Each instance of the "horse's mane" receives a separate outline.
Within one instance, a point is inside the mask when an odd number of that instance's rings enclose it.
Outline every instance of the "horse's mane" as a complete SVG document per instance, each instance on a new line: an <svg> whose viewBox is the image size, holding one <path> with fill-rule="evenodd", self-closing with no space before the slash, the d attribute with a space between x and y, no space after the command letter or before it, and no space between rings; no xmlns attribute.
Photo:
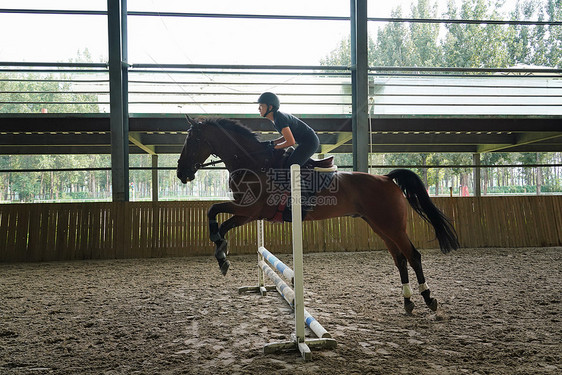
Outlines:
<svg viewBox="0 0 562 375"><path fill-rule="evenodd" d="M232 132L236 133L254 140L258 140L258 135L246 126L239 121L225 118L209 118L204 121L204 123L216 126Z"/></svg>

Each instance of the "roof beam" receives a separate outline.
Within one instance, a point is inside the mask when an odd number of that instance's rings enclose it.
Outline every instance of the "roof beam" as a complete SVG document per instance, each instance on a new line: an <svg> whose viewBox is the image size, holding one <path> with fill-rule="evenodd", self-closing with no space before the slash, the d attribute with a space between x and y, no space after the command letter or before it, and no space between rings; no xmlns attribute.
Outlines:
<svg viewBox="0 0 562 375"><path fill-rule="evenodd" d="M525 133L518 136L515 143L507 144L500 144L480 145L477 147L478 153L495 152L509 149L524 145L535 143L556 138L562 137L562 132L541 132L537 133Z"/></svg>
<svg viewBox="0 0 562 375"><path fill-rule="evenodd" d="M110 137L109 133L105 134L93 134L89 133L73 134L12 134L0 135L0 145L3 146L19 145L23 147L38 146L63 146L72 145L76 146L87 145L110 145Z"/></svg>
<svg viewBox="0 0 562 375"><path fill-rule="evenodd" d="M377 145L382 145L386 144L391 145L395 144L414 145L446 145L489 144L509 144L515 142L516 138L516 134L499 134L495 133L489 134L457 134L457 132L447 132L450 134L440 133L411 133L394 132L390 134L372 134L371 139L372 144Z"/></svg>
<svg viewBox="0 0 562 375"><path fill-rule="evenodd" d="M324 154L332 152L335 149L346 143L352 139L352 133L338 133L337 136L337 140L335 144L321 144L321 153Z"/></svg>
<svg viewBox="0 0 562 375"><path fill-rule="evenodd" d="M155 149L154 146L148 146L143 144L139 133L133 133L129 132L129 136L128 137L130 142L141 149L147 153L151 155L156 155Z"/></svg>
<svg viewBox="0 0 562 375"><path fill-rule="evenodd" d="M433 152L440 153L438 152L451 153L475 153L477 148L473 145L408 145L402 145L399 144L395 145L373 145L373 154L390 153L429 153ZM333 153L351 153L351 145L347 144L344 144L333 151Z"/></svg>

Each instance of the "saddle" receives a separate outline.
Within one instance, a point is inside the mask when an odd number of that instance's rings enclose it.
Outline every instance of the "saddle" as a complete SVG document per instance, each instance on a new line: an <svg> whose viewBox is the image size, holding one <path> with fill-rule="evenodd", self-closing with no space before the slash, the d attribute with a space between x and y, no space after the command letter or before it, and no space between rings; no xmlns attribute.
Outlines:
<svg viewBox="0 0 562 375"><path fill-rule="evenodd" d="M304 164L302 168L312 170L319 172L333 172L337 171L337 166L333 164L334 156L330 156L320 159L315 159L311 158ZM294 151L294 147L290 147L285 150L275 150L271 163L271 167L281 169L287 167L285 164L286 161Z"/></svg>
<svg viewBox="0 0 562 375"><path fill-rule="evenodd" d="M310 158L308 162L302 168L309 169L313 169L320 172L333 172L337 170L337 166L333 164L334 156L330 156L320 159L316 159Z"/></svg>

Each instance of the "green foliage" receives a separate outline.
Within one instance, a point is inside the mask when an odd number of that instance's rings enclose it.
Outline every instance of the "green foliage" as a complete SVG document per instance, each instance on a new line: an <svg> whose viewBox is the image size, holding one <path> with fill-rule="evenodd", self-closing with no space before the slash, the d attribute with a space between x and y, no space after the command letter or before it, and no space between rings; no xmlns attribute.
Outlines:
<svg viewBox="0 0 562 375"><path fill-rule="evenodd" d="M438 24L424 23L410 23L409 35L411 47L411 51L410 62L411 66L426 66L433 67L442 65L443 51L438 41L440 28ZM431 4L429 0L419 0L417 5L412 6L411 14L413 18L437 18L437 2Z"/></svg>
<svg viewBox="0 0 562 375"><path fill-rule="evenodd" d="M0 113L39 113L43 110L53 113L99 113L98 99L96 94L85 94L74 92L71 86L71 82L77 76L67 73L0 73L0 102L4 102L0 107ZM0 200L17 200L21 201L50 200L83 196L83 192L75 191L81 186L89 186L93 192L105 191L105 197L109 189L109 180L105 172L88 171L87 172L5 173L0 174ZM109 167L109 155L41 155L37 156L23 155L14 155L10 156L0 156L0 167L4 169L29 169L86 168ZM78 53L77 58L70 62L92 62L90 53L86 50ZM58 104L65 101L72 104Z"/></svg>
<svg viewBox="0 0 562 375"><path fill-rule="evenodd" d="M339 45L324 58L320 62L321 65L330 66L335 66L339 65L344 66L351 66L351 38L347 37L346 39L342 39L339 43ZM374 43L370 37L368 44L369 47L368 54L371 60L375 55L375 50Z"/></svg>
<svg viewBox="0 0 562 375"><path fill-rule="evenodd" d="M517 63L562 68L562 27L558 26L544 25L537 25L535 26L510 26L508 32L508 40L507 47L509 63L513 65ZM552 0L540 1L526 0L524 1L519 1L510 16L512 20L528 20L535 19L539 21L558 22L562 20L562 0Z"/></svg>
<svg viewBox="0 0 562 375"><path fill-rule="evenodd" d="M453 67L499 68L521 64L554 67L562 67L562 26L528 25L460 24L455 23L447 24L443 31L438 24L424 23L405 23L395 22L386 24L378 28L375 41L370 37L369 50L369 62L370 66ZM510 14L501 13L505 1L473 0L463 0L458 7L456 0L449 0L446 11L440 16L444 18L473 20L478 19L498 20L502 19L521 20L562 21L562 0L520 0ZM437 9L437 1L427 0L419 0L411 8L409 14L405 15L399 6L393 10L391 16L395 18L438 18ZM350 40L346 38L321 61L321 65L350 65Z"/></svg>
<svg viewBox="0 0 562 375"><path fill-rule="evenodd" d="M369 65L396 66L403 66L410 65L412 49L411 48L411 40L408 34L408 28L402 23L390 23L380 30L377 35L377 39L373 59L369 61ZM392 17L402 17L402 12L400 6L392 12Z"/></svg>
<svg viewBox="0 0 562 375"><path fill-rule="evenodd" d="M71 81L79 79L84 73L0 73L0 109L0 113L41 113L42 110L46 110L50 113L100 113L97 94L81 93L73 91ZM76 59L69 61L76 63L81 62L85 63L93 61L87 48L84 52L79 51Z"/></svg>
<svg viewBox="0 0 562 375"><path fill-rule="evenodd" d="M443 45L445 65L453 67L477 67L481 68L492 67L504 67L506 64L505 43L506 39L504 31L501 26L497 25L453 24L447 24L447 34ZM479 19L499 19L501 18L496 9L495 10L487 0L465 0L461 5L460 9L457 9L453 1L449 1L448 5L448 9L445 17L453 19L464 19L468 20Z"/></svg>

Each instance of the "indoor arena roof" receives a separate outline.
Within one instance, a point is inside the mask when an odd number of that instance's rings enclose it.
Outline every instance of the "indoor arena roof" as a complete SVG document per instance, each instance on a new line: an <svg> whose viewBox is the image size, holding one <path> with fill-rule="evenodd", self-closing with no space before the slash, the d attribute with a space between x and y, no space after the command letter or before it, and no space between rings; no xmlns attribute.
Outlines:
<svg viewBox="0 0 562 375"><path fill-rule="evenodd" d="M562 120L560 116L426 116L376 115L371 118L371 137L370 148L373 153L462 152L471 153L500 152L562 152ZM111 154L109 114L0 114L0 154ZM187 131L187 123L183 114L130 114L129 126L130 153L169 154L180 153ZM351 117L344 115L319 116L302 115L303 119L317 131L321 142L321 154L352 153L351 136ZM275 136L273 127L265 120L256 116L226 115L226 117L237 119L261 135L264 140Z"/></svg>

